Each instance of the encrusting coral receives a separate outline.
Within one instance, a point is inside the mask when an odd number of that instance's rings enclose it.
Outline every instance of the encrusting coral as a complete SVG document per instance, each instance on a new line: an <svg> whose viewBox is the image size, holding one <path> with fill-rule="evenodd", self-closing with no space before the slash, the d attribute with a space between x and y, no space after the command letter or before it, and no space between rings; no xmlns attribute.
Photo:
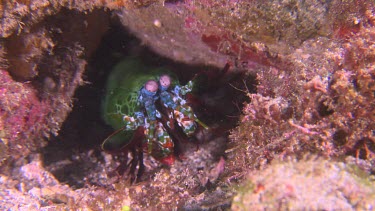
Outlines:
<svg viewBox="0 0 375 211"><path fill-rule="evenodd" d="M304 158L300 161L292 160L281 162L274 162L266 169L254 172L246 178L244 185L239 188L238 193L233 199L232 210L263 210L267 209L276 210L357 210L371 210L375 205L375 200L374 177L370 176L359 169L355 166L340 162L330 161L313 157L308 158Z"/></svg>
<svg viewBox="0 0 375 211"><path fill-rule="evenodd" d="M373 22L373 14L362 22L358 31L347 36L345 40L335 38L329 39L321 38L307 41L289 57L291 63L289 67L284 69L263 67L257 70L258 79L257 94L248 94L252 101L244 107L244 113L239 126L231 135L233 148L236 153L241 151L240 155L230 154L232 166L240 172L244 169L261 167L268 163L275 158L291 155L301 156L307 152L320 154L329 157L337 157L345 155L351 155L372 161L375 159L375 126L374 122L375 100L374 92L375 88L374 38L375 28ZM370 9L366 14L372 14Z"/></svg>

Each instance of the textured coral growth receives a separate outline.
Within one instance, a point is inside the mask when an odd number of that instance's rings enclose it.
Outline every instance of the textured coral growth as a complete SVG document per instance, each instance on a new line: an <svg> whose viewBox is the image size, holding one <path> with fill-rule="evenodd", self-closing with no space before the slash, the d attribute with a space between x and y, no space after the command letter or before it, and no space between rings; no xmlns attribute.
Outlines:
<svg viewBox="0 0 375 211"><path fill-rule="evenodd" d="M37 142L31 142L27 139L31 136L38 134L43 128L43 124L45 124L45 117L48 113L49 107L47 103L39 100L34 89L28 84L13 81L7 72L3 70L0 70L0 124L2 133L0 138L5 142L10 150L9 154L13 154L13 151L19 151L15 154L23 153L20 154L26 153L31 149L41 146L44 142L40 140Z"/></svg>
<svg viewBox="0 0 375 211"><path fill-rule="evenodd" d="M266 169L255 172L247 176L245 185L239 188L238 195L233 199L232 210L297 210L371 210L374 206L375 193L373 177L352 165L342 162L337 162L321 159L311 158L307 159L305 158L297 162L293 159L286 162L274 162Z"/></svg>
<svg viewBox="0 0 375 211"><path fill-rule="evenodd" d="M332 92L334 96L335 112L331 117L336 119L336 127L343 131L343 136L341 142L345 147L347 151L366 149L362 156L367 157L375 152L375 125L373 122L375 119L375 34L375 27L368 27L361 30L357 35L352 37L347 44L343 45L346 49L346 54L343 69L336 71L333 75L333 81L331 86ZM368 140L368 144L363 140Z"/></svg>
<svg viewBox="0 0 375 211"><path fill-rule="evenodd" d="M229 163L235 168L249 168L260 167L277 157L283 157L287 155L295 155L299 157L306 153L317 153L329 157L333 157L345 155L354 155L358 157L371 160L375 159L375 126L374 122L375 104L375 28L371 25L362 25L361 30L347 38L346 42L324 39L312 42L306 42L290 56L290 66L284 70L280 68L263 68L258 71L258 78L257 95L251 95L251 103L245 107L241 125L231 134L233 147L240 146ZM245 154L244 158L239 157Z"/></svg>

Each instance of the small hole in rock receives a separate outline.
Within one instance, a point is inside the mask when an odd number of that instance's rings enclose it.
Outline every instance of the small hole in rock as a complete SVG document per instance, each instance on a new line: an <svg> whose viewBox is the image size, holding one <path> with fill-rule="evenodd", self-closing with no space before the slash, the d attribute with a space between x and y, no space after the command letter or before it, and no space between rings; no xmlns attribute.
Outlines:
<svg viewBox="0 0 375 211"><path fill-rule="evenodd" d="M347 138L346 140L348 133L343 130L338 130L334 133L333 137L334 143L337 146L342 146L346 144L347 142Z"/></svg>
<svg viewBox="0 0 375 211"><path fill-rule="evenodd" d="M318 104L318 109L317 107L318 112L321 117L325 117L330 115L334 113L334 110L330 109L328 105L327 107L326 101L323 101Z"/></svg>

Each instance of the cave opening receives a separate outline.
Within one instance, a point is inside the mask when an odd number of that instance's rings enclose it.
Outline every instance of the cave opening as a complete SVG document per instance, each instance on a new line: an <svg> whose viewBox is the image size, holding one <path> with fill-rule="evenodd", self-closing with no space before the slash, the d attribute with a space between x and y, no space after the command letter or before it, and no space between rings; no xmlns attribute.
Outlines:
<svg viewBox="0 0 375 211"><path fill-rule="evenodd" d="M45 168L53 174L60 182L68 184L74 188L80 188L86 185L109 186L112 180L108 177L108 172L116 168L121 161L121 157L116 155L113 156L102 151L100 145L114 130L102 120L101 104L105 89L106 82L111 69L120 61L128 57L136 57L146 64L155 67L163 66L168 68L178 76L180 83L184 84L198 74L204 73L208 79L202 92L198 93L196 98L199 102L192 105L195 114L212 128L216 129L211 133L224 133L227 137L229 132L238 122L244 102L250 100L246 92L255 93L256 77L239 70L234 70L229 66L220 68L201 65L192 65L176 62L156 54L130 33L116 18L112 18L109 29L102 38L99 45L90 58L83 77L85 84L76 90L73 101L74 106L72 111L64 122L58 136L50 139L48 144L42 151ZM223 148L221 154L225 153Z"/></svg>

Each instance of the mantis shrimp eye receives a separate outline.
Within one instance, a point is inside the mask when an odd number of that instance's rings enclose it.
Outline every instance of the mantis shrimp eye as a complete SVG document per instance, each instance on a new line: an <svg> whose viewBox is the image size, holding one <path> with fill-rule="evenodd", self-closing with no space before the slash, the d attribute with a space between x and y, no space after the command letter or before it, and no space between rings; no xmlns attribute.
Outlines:
<svg viewBox="0 0 375 211"><path fill-rule="evenodd" d="M150 80L145 83L145 88L149 93L150 97L151 96L155 95L158 90L159 86L157 82L153 80Z"/></svg>
<svg viewBox="0 0 375 211"><path fill-rule="evenodd" d="M152 80L148 81L145 83L145 89L150 92L154 92L153 93L157 91L158 89L158 85L156 81Z"/></svg>
<svg viewBox="0 0 375 211"><path fill-rule="evenodd" d="M162 75L161 77L160 75L159 82L162 87L167 89L170 85L171 84L171 80L170 76L166 75Z"/></svg>

